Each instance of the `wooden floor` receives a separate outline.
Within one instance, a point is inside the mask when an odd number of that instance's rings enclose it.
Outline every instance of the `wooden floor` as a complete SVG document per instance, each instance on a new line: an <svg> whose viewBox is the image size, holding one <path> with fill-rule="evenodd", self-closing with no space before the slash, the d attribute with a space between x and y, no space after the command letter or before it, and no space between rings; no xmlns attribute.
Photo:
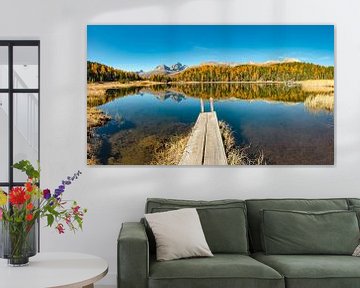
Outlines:
<svg viewBox="0 0 360 288"><path fill-rule="evenodd" d="M227 165L227 161L224 147L218 123L216 112L201 112L193 128L192 133L186 147L181 159L179 165Z"/></svg>

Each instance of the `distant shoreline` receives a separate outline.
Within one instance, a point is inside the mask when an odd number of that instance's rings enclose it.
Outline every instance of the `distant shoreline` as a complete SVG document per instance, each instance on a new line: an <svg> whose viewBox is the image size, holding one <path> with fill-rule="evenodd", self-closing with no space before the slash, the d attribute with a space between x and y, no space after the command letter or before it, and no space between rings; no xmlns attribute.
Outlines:
<svg viewBox="0 0 360 288"><path fill-rule="evenodd" d="M106 82L88 82L87 85L89 86L93 85L110 86L116 86L114 87L106 87L109 88L123 87L142 86L158 85L185 84L280 84L303 85L307 86L330 87L334 87L334 79L308 79L310 80L294 81L274 81L270 80L266 81L261 80L257 81L180 81L160 82L156 81L144 80L124 82L110 81Z"/></svg>

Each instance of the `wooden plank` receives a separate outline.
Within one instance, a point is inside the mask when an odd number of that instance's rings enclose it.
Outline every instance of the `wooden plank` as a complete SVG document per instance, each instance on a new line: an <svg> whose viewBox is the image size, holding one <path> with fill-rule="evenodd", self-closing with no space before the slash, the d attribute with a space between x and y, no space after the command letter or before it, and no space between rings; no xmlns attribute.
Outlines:
<svg viewBox="0 0 360 288"><path fill-rule="evenodd" d="M223 143L217 117L216 112L209 112L208 115L207 127L206 132L206 141L204 153L204 158L203 165L227 165L227 160Z"/></svg>
<svg viewBox="0 0 360 288"><path fill-rule="evenodd" d="M213 112L214 112L214 102L212 97L210 97L210 102L209 100L210 104L210 111Z"/></svg>
<svg viewBox="0 0 360 288"><path fill-rule="evenodd" d="M202 165L203 161L204 150L205 140L207 121L207 113L200 113L196 122L192 130L192 132L179 164L180 165Z"/></svg>
<svg viewBox="0 0 360 288"><path fill-rule="evenodd" d="M194 126L186 147L181 159L179 165L227 165L227 160L219 126L216 112L208 112L204 113L200 113Z"/></svg>

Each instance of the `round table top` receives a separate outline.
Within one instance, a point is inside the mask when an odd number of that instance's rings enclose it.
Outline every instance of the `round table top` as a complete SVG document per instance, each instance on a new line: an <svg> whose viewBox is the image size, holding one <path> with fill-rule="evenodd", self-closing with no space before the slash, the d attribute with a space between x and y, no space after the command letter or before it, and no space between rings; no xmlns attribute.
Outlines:
<svg viewBox="0 0 360 288"><path fill-rule="evenodd" d="M39 253L35 256L30 258L29 265L21 267L9 267L5 259L0 259L0 286L8 288L39 288L52 287L75 288L87 286L103 278L108 273L108 265L105 260L96 256L84 254L63 252L65 253L56 252L58 253Z"/></svg>

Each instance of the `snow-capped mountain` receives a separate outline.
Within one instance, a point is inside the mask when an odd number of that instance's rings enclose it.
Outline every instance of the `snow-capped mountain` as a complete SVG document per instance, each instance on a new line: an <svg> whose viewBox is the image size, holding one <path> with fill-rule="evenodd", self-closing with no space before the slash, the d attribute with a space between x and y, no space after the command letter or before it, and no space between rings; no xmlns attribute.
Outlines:
<svg viewBox="0 0 360 288"><path fill-rule="evenodd" d="M151 71L150 71L146 73L150 75L155 74L172 74L180 72L186 69L187 67L187 66L182 64L179 62L169 66L162 64L157 66Z"/></svg>

